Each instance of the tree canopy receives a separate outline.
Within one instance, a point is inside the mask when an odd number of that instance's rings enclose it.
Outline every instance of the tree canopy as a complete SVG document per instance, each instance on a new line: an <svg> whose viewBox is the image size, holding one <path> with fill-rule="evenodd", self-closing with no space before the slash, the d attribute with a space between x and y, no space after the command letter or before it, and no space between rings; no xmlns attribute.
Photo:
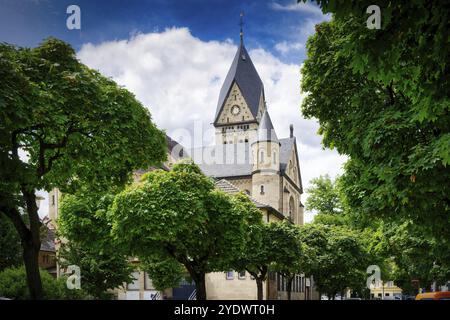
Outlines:
<svg viewBox="0 0 450 320"><path fill-rule="evenodd" d="M348 181L346 191L350 205L361 210L366 215L374 214L389 217L406 217L448 238L450 195L450 127L448 71L448 41L441 42L447 31L448 11L431 2L419 1L404 3L384 2L380 4L383 24L380 30L366 28L365 22L368 16L364 11L371 2L318 1L326 12L334 13L332 21L318 25L316 34L307 41L308 55L303 68L302 90L309 93L302 105L304 116L318 118L324 145L351 157L345 168L344 180Z"/></svg>
<svg viewBox="0 0 450 320"><path fill-rule="evenodd" d="M129 254L147 262L149 257L156 257L157 261L172 258L184 266L196 284L198 300L206 299L205 274L209 272L229 270L243 246L246 236L247 224L257 218L261 220L261 213L253 211L249 212L241 210L242 197L233 197L214 189L213 180L205 176L193 162L188 160L175 164L171 171L155 170L145 175L141 183L130 187L116 196L110 217L113 235L127 248ZM258 213L257 217L250 216Z"/></svg>
<svg viewBox="0 0 450 320"><path fill-rule="evenodd" d="M360 289L362 284L365 285L366 276L365 272L369 262L367 258L367 254L362 242L355 231L345 226L335 226L312 223L300 227L300 241L306 245L309 251L309 259L304 259L302 268L306 274L313 275L315 284L320 294L325 293L332 300L337 293L342 293L346 288Z"/></svg>
<svg viewBox="0 0 450 320"><path fill-rule="evenodd" d="M69 265L76 265L80 267L82 288L96 298L109 298L107 290L120 287L125 283L131 282L131 274L133 270L125 251L111 236L111 225L107 219L114 198L114 194L103 194L80 191L73 195L65 194L61 202L60 213L58 220L58 237L63 239L58 254L59 263L63 268Z"/></svg>
<svg viewBox="0 0 450 320"><path fill-rule="evenodd" d="M300 236L300 231L298 226L286 221L281 222L275 222L269 224L266 232L271 243L271 269L282 275L286 279L288 300L291 300L292 284L295 275L305 272L308 265L308 260L314 259L311 255L312 252Z"/></svg>
<svg viewBox="0 0 450 320"><path fill-rule="evenodd" d="M429 283L429 277L424 274L425 269L435 281L448 277L449 263L448 259L450 231L450 133L449 74L448 11L443 3L424 1L398 2L380 1L382 29L368 29L366 9L372 2L323 1L318 0L323 11L333 13L332 21L316 25L316 33L307 41L308 55L303 68L302 90L308 93L302 104L303 115L318 118L324 145L350 157L340 181L340 187L344 195L344 205L353 220L374 231L389 250L380 250L381 246L373 245L374 250L395 264L394 276L400 285L407 287L414 276L423 279L423 283Z"/></svg>
<svg viewBox="0 0 450 320"><path fill-rule="evenodd" d="M42 297L42 289L37 262L37 257L40 246L39 231L40 223L37 211L35 191L43 189L48 191L55 187L65 192L71 192L81 185L86 185L93 189L104 189L127 183L134 169L143 168L164 161L166 157L165 136L152 122L148 110L139 103L132 94L108 78L80 63L70 45L51 37L35 48L20 48L6 44L0 44L0 157L0 212L10 218L21 238L31 297L38 299ZM26 214L29 225L24 223L21 214L22 209Z"/></svg>

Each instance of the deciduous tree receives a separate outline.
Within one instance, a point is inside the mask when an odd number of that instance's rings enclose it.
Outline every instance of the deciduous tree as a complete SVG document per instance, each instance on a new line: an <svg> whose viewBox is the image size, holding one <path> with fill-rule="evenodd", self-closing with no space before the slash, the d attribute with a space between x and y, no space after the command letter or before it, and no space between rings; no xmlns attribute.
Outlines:
<svg viewBox="0 0 450 320"><path fill-rule="evenodd" d="M113 194L103 194L80 190L74 195L64 195L61 204L58 222L58 235L62 240L61 247L58 253L58 260L62 268L72 265L76 265L80 267L81 284L82 288L96 298L111 298L107 290L119 287L126 283L131 282L131 274L133 270L125 251L111 236L111 228L107 216L114 198Z"/></svg>
<svg viewBox="0 0 450 320"><path fill-rule="evenodd" d="M23 249L23 255L31 298L42 299L42 289L38 266L38 254L40 247L40 224L36 202L35 190L50 190L56 186L64 192L73 191L79 184L88 184L93 190L127 183L134 169L147 167L165 159L165 136L153 124L148 110L139 103L132 94L109 79L82 64L76 59L74 50L67 44L55 39L48 39L34 49L19 48L5 44L0 44L0 134L0 212L11 220L20 236ZM20 211L25 211L29 224L25 224Z"/></svg>
<svg viewBox="0 0 450 320"><path fill-rule="evenodd" d="M209 272L229 270L243 248L247 221L252 220L239 208L240 197L232 197L220 191L214 189L214 182L202 173L197 165L188 160L175 164L171 171L156 170L149 173L145 176L142 183L130 187L116 196L112 212L110 216L113 227L113 235L127 247L129 255L136 256L141 260L156 254L163 259L171 258L182 264L195 282L198 300L206 299L205 275Z"/></svg>

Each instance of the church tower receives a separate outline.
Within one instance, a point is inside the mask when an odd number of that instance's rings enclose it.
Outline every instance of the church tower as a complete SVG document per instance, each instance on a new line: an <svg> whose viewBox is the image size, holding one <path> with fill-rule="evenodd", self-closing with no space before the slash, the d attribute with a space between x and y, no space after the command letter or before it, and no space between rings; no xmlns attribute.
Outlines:
<svg viewBox="0 0 450 320"><path fill-rule="evenodd" d="M259 123L262 116L266 108L263 84L244 45L242 27L241 25L241 37L240 44L221 89L217 106L214 123L216 140L215 138L216 145L224 144L251 143L255 141Z"/></svg>
<svg viewBox="0 0 450 320"><path fill-rule="evenodd" d="M280 206L280 142L278 139L268 112L264 111L259 124L256 141L251 144L251 148L253 157L252 172L252 197L261 202L269 205L278 210Z"/></svg>

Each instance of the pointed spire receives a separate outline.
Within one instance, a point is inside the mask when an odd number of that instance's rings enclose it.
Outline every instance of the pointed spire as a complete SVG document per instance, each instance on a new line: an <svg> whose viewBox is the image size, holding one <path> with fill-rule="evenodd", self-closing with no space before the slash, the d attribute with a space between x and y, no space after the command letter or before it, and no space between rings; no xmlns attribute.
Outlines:
<svg viewBox="0 0 450 320"><path fill-rule="evenodd" d="M243 27L244 23L243 21L244 13L242 10L240 13L240 24L239 22L240 28L240 43L242 47L243 44Z"/></svg>
<svg viewBox="0 0 450 320"><path fill-rule="evenodd" d="M279 142L274 128L270 117L267 111L265 111L260 121L259 127L258 130L258 137L257 141L259 142L266 141Z"/></svg>
<svg viewBox="0 0 450 320"><path fill-rule="evenodd" d="M218 123L218 118L224 106L226 100L234 83L237 84L254 118L256 119L259 109L260 100L264 98L264 91L263 84L243 43L243 33L241 30L241 43L238 48L232 63L220 91L216 112L214 123Z"/></svg>

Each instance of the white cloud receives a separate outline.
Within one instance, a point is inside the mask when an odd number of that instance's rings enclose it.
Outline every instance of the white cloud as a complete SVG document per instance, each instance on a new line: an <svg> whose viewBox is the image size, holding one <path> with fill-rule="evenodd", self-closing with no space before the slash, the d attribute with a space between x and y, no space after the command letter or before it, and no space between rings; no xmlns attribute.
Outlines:
<svg viewBox="0 0 450 320"><path fill-rule="evenodd" d="M304 48L304 46L302 43L298 42L293 42L293 43L285 41L281 41L283 42L280 42L275 45L275 49L284 55L292 51L298 51Z"/></svg>
<svg viewBox="0 0 450 320"><path fill-rule="evenodd" d="M128 40L104 42L98 45L84 44L77 55L82 62L108 76L131 91L150 110L157 125L171 135L178 130L192 131L195 121L202 121L204 130L211 129L220 89L238 46L227 40L223 42L211 41L206 42L192 36L187 28L172 28L164 31L145 34L136 34ZM253 49L249 53L264 83L266 97L270 114L279 137L287 137L289 133L289 124L293 123L297 138L304 189L306 189L311 178L327 173L333 176L340 172L340 168L345 159L333 151L323 150L320 143L321 139L316 133L318 128L316 121L303 119L300 110L302 96L300 92L300 66L295 64L286 64L264 49ZM207 140L212 141L214 131L210 130Z"/></svg>
<svg viewBox="0 0 450 320"><path fill-rule="evenodd" d="M271 2L270 6L273 10L280 11L302 12L317 15L323 15L322 11L321 11L320 7L309 2L304 3L302 2L298 3L294 0L292 3L285 5L275 2Z"/></svg>

